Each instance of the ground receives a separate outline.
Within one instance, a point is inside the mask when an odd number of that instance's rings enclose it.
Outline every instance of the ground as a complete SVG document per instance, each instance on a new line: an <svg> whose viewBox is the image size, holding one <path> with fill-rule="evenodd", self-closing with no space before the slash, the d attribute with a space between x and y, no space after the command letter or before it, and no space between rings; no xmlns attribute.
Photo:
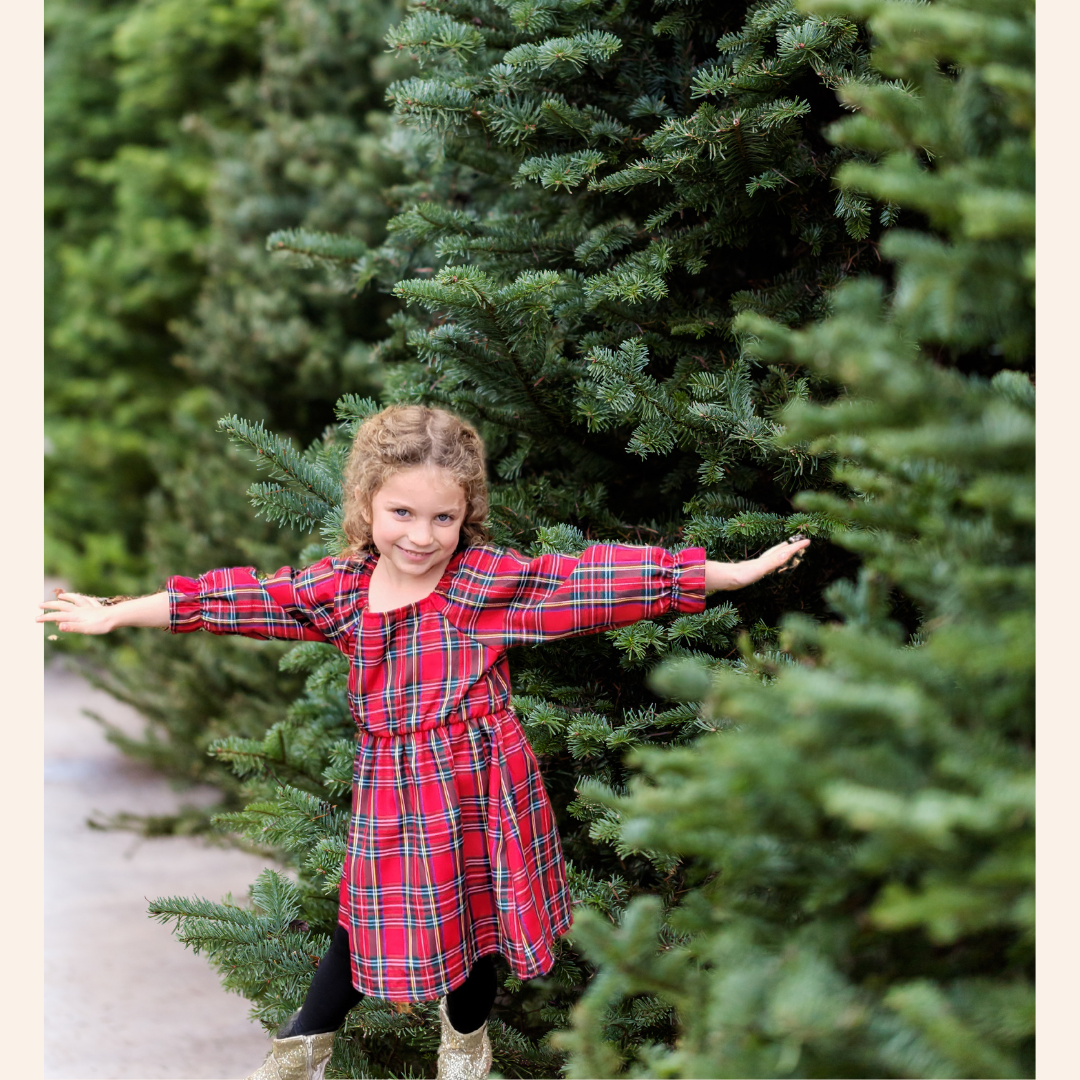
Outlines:
<svg viewBox="0 0 1080 1080"><path fill-rule="evenodd" d="M224 992L206 960L181 947L167 928L147 918L147 900L166 895L197 895L217 901L230 892L241 898L265 863L256 857L183 836L145 840L128 833L91 830L87 818L121 811L166 813L184 802L213 802L211 789L176 792L162 776L126 758L104 738L101 727L82 712L89 708L137 734L142 726L139 716L54 662L45 670L45 1080L200 1080L245 1077L261 1063L269 1044L262 1029L248 1019L249 1002Z"/></svg>

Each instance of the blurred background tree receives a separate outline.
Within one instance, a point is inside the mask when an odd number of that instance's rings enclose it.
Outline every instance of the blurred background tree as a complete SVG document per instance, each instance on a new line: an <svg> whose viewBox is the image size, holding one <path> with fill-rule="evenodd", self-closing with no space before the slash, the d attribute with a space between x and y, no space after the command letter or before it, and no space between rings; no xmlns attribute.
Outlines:
<svg viewBox="0 0 1080 1080"><path fill-rule="evenodd" d="M174 0L50 0L46 7L46 476L46 569L91 592L123 592L137 587L144 567L145 498L159 480L152 449L166 440L172 403L190 384L170 361L178 345L169 325L192 305L205 269L204 245L209 219L205 200L211 175L210 150L186 120L199 111L226 125L237 121L224 91L232 81L259 69L259 25L278 7L277 0L178 2Z"/></svg>

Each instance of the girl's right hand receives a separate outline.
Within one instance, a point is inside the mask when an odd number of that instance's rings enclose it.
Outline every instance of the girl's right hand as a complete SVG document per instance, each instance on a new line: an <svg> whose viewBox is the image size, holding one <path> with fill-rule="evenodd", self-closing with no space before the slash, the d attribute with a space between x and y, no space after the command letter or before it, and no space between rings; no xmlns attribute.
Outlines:
<svg viewBox="0 0 1080 1080"><path fill-rule="evenodd" d="M70 592L58 592L56 599L38 605L45 611L35 619L40 623L54 622L60 631L87 634L106 634L115 628L115 618L111 607L104 604L98 598Z"/></svg>

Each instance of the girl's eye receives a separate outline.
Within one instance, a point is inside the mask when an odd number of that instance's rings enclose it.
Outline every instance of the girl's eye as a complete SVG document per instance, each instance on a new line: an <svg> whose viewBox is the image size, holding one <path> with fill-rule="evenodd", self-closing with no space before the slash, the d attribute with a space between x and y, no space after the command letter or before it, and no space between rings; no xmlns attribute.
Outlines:
<svg viewBox="0 0 1080 1080"><path fill-rule="evenodd" d="M443 523L449 523L452 519L452 515L448 514L439 514L436 519Z"/></svg>
<svg viewBox="0 0 1080 1080"><path fill-rule="evenodd" d="M408 511L399 508L394 510L393 509L393 513L398 516L407 516Z"/></svg>

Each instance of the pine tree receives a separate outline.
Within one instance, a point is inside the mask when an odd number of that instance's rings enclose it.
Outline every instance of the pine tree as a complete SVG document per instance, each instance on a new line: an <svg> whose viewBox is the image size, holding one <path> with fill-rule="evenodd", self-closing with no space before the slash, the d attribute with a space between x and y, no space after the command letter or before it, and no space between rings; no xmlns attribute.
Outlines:
<svg viewBox="0 0 1080 1080"><path fill-rule="evenodd" d="M682 700L704 697L703 714L716 730L689 749L639 751L632 760L640 772L625 800L588 787L584 796L617 817L623 844L694 863L696 880L666 921L657 899L637 899L616 922L586 912L573 931L599 969L560 1045L571 1051L569 1076L748 1076L1012 1077L1034 1075L1034 486L1033 357L1033 3L1017 0L978 6L946 0L928 7L881 0L808 0L812 13L865 17L875 38L874 64L897 81L842 91L859 113L832 130L838 143L884 154L878 163L845 165L839 183L923 214L933 231L892 230L880 244L895 273L892 289L869 277L844 283L832 294L830 315L795 332L759 315L745 315L736 323L762 361L812 370L845 389L834 405L796 403L784 410L782 444L832 456L832 476L847 492L802 493L798 506L845 521L831 540L859 555L863 569L826 592L837 621L785 616L779 653L755 658L745 644L746 673L685 662L660 669L655 685ZM629 1017L676 1015L677 1037L634 1048L624 1036ZM895 589L910 601L919 625L904 627L888 610Z"/></svg>
<svg viewBox="0 0 1080 1080"><path fill-rule="evenodd" d="M778 446L775 412L789 401L835 390L784 365L760 364L733 330L732 319L746 309L796 324L824 311L829 290L853 270L877 267L876 239L894 208L832 187L831 177L842 161L874 155L833 147L821 131L841 114L836 88L883 81L868 64L865 39L850 18L809 18L787 3L736 5L629 3L606 9L570 3L533 4L424 3L388 38L391 46L421 59L422 74L390 87L394 109L413 135L434 181L403 191L388 245L361 262L358 280L390 281L411 269L394 291L411 305L386 348L389 398L444 404L480 423L494 461L493 524L498 540L524 551L575 551L594 540L705 546L712 558L743 558L798 530L825 539L834 525L829 515L795 511L791 495L812 480L818 461L803 449ZM625 786L624 752L638 745L692 743L702 730L693 705L661 705L645 684L645 673L663 655L697 655L741 668L736 636L746 629L761 649L774 649L777 618L787 606L822 613L821 587L854 564L841 549L820 543L798 579L773 579L689 618L640 624L607 637L562 642L514 657L515 705L541 761L560 822L576 904L615 916L634 895L649 893L672 905L686 886L685 872L670 859L623 845L615 815L579 794L584 777L613 794ZM564 1024L589 975L570 935L553 975L521 989L500 1014L533 1038ZM629 1044L673 1033L668 1016L642 1013L624 1017Z"/></svg>

